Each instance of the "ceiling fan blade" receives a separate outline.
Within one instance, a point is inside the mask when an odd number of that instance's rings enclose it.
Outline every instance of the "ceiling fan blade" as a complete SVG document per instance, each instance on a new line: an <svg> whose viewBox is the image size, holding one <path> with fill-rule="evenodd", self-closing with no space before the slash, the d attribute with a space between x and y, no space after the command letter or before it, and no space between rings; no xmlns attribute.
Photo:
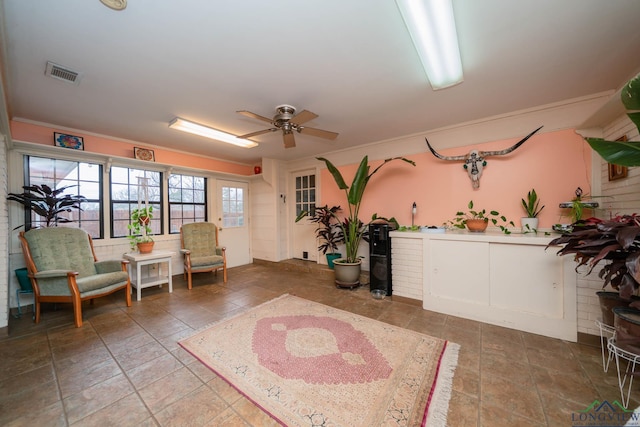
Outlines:
<svg viewBox="0 0 640 427"><path fill-rule="evenodd" d="M314 113L307 110L303 110L290 119L290 122L296 124L301 124L316 118L318 117L318 115Z"/></svg>
<svg viewBox="0 0 640 427"><path fill-rule="evenodd" d="M272 123L272 119L267 118L263 116L245 110L237 111L237 113L238 113L248 117L253 118L264 121L270 123Z"/></svg>
<svg viewBox="0 0 640 427"><path fill-rule="evenodd" d="M244 139L248 139L255 136L261 135L266 133L273 132L279 130L276 128L269 128L271 129L266 129L258 131L243 135L239 136L237 136L237 138Z"/></svg>
<svg viewBox="0 0 640 427"><path fill-rule="evenodd" d="M307 127L301 127L299 128L299 132L305 134L322 138L327 139L335 140L339 134L334 132L319 129Z"/></svg>
<svg viewBox="0 0 640 427"><path fill-rule="evenodd" d="M284 132L283 135L284 144L285 148L290 148L295 147L295 141L294 134L291 132Z"/></svg>

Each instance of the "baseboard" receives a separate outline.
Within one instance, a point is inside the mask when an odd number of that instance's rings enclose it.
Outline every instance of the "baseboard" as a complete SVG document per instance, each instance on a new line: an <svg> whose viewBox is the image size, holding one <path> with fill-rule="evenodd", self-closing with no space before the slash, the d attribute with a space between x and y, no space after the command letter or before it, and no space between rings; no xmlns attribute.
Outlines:
<svg viewBox="0 0 640 427"><path fill-rule="evenodd" d="M580 344L587 345L599 348L601 347L601 340L600 336L584 333L578 332L577 341Z"/></svg>

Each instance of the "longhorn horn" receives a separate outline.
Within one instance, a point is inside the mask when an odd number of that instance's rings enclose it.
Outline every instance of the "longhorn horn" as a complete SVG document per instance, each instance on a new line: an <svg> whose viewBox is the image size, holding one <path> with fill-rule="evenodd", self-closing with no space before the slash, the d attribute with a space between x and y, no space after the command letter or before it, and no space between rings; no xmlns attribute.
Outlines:
<svg viewBox="0 0 640 427"><path fill-rule="evenodd" d="M509 153L513 151L523 144L526 141L544 126L540 126L540 127L530 133L521 140L511 147L503 150L497 151L483 151L479 152L480 157L485 157L499 155L504 155Z"/></svg>
<svg viewBox="0 0 640 427"><path fill-rule="evenodd" d="M465 160L467 156L466 155L454 156L444 156L436 152L432 146L430 144L427 139L426 137L425 140L429 148L433 155L440 159L450 161L456 161Z"/></svg>

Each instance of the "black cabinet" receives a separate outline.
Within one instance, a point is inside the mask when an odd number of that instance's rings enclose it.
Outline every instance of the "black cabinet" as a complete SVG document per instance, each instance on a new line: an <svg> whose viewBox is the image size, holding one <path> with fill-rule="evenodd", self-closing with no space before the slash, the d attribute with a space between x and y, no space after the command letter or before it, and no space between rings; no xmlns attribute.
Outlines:
<svg viewBox="0 0 640 427"><path fill-rule="evenodd" d="M369 227L370 266L370 290L380 289L386 291L387 296L392 295L392 280L391 257L391 239L388 233L393 229L391 225L386 223L371 223Z"/></svg>

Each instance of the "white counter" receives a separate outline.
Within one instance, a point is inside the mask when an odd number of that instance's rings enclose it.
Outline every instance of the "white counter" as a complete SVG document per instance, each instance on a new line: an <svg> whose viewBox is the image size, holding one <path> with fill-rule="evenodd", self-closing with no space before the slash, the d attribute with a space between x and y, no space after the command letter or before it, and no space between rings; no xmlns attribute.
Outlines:
<svg viewBox="0 0 640 427"><path fill-rule="evenodd" d="M393 294L421 300L425 309L484 322L571 341L577 341L576 274L572 257L561 257L556 255L557 249L551 248L545 251L546 244L558 235L515 234L507 235L499 231L488 231L484 233L471 233L460 230L437 234L417 232L391 232L392 254Z"/></svg>

